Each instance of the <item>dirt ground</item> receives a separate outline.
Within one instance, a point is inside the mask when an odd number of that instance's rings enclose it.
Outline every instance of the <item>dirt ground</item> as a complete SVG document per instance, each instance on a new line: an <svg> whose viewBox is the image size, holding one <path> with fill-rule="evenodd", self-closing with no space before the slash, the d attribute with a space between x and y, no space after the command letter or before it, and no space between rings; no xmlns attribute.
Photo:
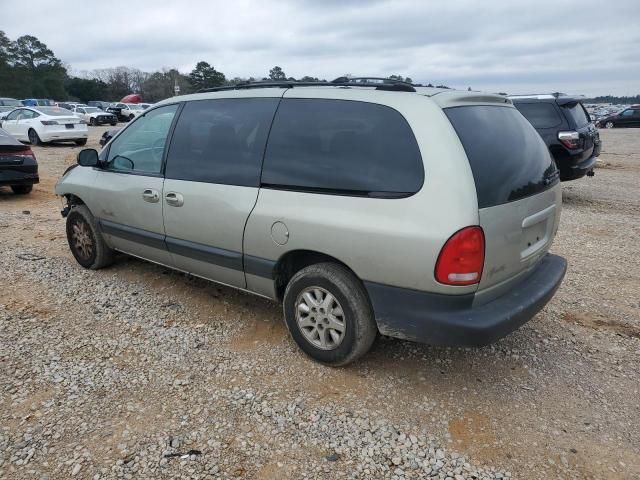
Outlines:
<svg viewBox="0 0 640 480"><path fill-rule="evenodd" d="M480 349L439 348L382 338L363 360L345 369L330 369L314 364L297 351L283 325L280 308L268 301L179 274L135 259L122 258L113 267L97 272L83 272L73 259L67 247L60 200L53 193L54 184L81 148L68 145L35 147L42 181L29 196L16 196L7 188L0 190L0 286L0 478L65 478L75 469L73 450L84 435L91 458L74 475L86 479L115 476L112 465L122 461L120 443L135 445L140 456L150 432L195 431L199 421L183 412L194 404L203 409L216 404L216 388L259 392L274 401L293 402L301 399L310 409L334 405L406 428L427 433L445 449L465 456L471 463L510 472L515 478L575 478L640 479L640 138L640 129L601 130L604 147L595 176L563 184L563 217L552 251L567 258L570 266L563 284L549 305L527 325L496 344ZM304 471L305 455L323 461L326 447L320 444L304 452L280 449L268 435L260 439L253 442L262 448L254 461L238 453L243 448L226 439L234 465L217 460L220 469L206 473L224 478L301 478L303 474L332 479L355 471L356 463L326 462L328 470ZM122 314L110 313L106 302L118 303L105 289L112 283L152 300L127 306L132 315L161 304L168 313L161 328L190 340L207 330L205 348L182 345L174 351L160 343L136 344L135 332L146 332L144 322L125 324L128 344L117 343L106 354L91 338L119 338ZM85 385L81 379L104 367L151 372L171 371L170 381L187 382L182 390L167 390L152 378L111 387L105 382L71 413L74 395L83 395L47 374L37 355L50 357L53 350L61 363L68 357L75 384ZM37 450L25 463L17 463L16 437L38 435L39 413L72 427L48 438L46 451ZM243 428L252 418L244 409L226 413L221 405L215 424L221 433ZM151 407L119 424L107 413L117 406L126 412L129 403ZM189 369L189 361L225 365L218 375ZM68 291L67 278L80 278L73 288L91 290L87 297ZM90 128L90 145L95 146L105 127ZM20 258L25 253L42 257L48 268ZM185 478L200 477L186 466L178 472ZM360 478L376 478L375 474L359 471ZM95 429L81 425L97 421Z"/></svg>

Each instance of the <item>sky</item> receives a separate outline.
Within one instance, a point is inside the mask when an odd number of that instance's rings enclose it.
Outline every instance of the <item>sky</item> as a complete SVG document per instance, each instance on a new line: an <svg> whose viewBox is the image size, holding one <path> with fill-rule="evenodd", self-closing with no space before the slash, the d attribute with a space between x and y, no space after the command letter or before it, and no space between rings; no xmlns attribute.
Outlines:
<svg viewBox="0 0 640 480"><path fill-rule="evenodd" d="M45 43L75 73L120 65L150 71L176 67L187 74L198 61L205 60L228 77L264 77L275 64L282 67L287 76L300 77L308 75L329 80L347 74L370 77L397 74L411 77L413 81L495 92L520 93L560 92L589 95L640 95L640 0L468 0L366 0L225 0L127 0L30 0L26 15L23 0L0 0L0 28L12 39L30 33Z"/></svg>

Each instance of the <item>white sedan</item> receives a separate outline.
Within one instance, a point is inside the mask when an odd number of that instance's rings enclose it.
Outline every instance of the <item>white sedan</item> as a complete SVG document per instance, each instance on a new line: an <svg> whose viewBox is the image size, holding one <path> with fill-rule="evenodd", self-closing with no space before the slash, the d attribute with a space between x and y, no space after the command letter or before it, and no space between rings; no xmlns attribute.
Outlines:
<svg viewBox="0 0 640 480"><path fill-rule="evenodd" d="M72 141L80 146L86 144L88 136L87 125L70 111L59 107L30 107L18 108L11 112L2 122L2 128L19 140L30 142L33 146L41 143L61 141Z"/></svg>

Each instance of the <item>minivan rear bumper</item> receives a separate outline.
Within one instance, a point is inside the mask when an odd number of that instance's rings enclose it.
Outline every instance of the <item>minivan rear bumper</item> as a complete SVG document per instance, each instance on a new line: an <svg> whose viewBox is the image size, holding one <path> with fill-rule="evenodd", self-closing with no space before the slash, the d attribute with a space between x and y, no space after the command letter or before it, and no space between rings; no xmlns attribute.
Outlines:
<svg viewBox="0 0 640 480"><path fill-rule="evenodd" d="M488 303L473 307L474 294L458 295L442 295L389 286L371 282L364 282L370 297L379 329L382 334L398 338L436 345L465 346L479 346L491 343L507 335L528 321L548 303L562 282L567 266L566 260L559 256L547 254L530 274L505 294Z"/></svg>

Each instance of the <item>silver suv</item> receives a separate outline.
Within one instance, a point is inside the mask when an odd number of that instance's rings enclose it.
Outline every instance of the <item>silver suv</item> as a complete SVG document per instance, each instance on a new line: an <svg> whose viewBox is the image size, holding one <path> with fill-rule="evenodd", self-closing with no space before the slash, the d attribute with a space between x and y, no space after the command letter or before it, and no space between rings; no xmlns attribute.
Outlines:
<svg viewBox="0 0 640 480"><path fill-rule="evenodd" d="M97 269L110 264L118 251L282 302L287 328L299 347L315 360L330 365L344 365L367 353L378 333L432 344L480 345L495 341L529 320L549 301L563 279L567 261L548 252L560 222L561 194L558 173L543 140L507 98L496 95L343 80L337 84L251 84L168 99L147 110L113 138L101 152L82 150L77 167L65 172L55 191L66 199L67 238L74 257L85 268Z"/></svg>

